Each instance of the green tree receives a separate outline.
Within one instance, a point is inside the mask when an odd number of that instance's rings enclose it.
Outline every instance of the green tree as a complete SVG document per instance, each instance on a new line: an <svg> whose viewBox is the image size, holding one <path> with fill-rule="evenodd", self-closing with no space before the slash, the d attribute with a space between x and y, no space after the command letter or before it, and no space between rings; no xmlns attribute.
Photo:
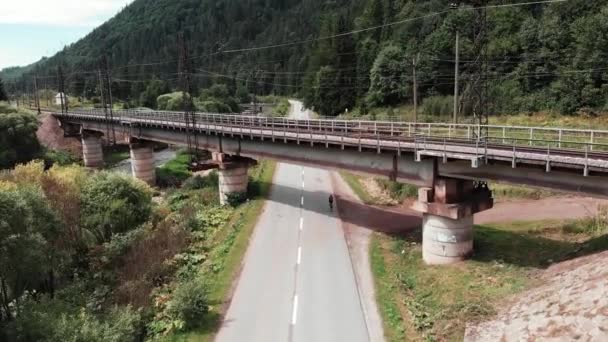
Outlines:
<svg viewBox="0 0 608 342"><path fill-rule="evenodd" d="M86 183L82 190L82 205L81 212L82 226L95 237L96 241L100 243L108 241L114 234L126 232L136 228L149 218L151 211L151 191L147 185L128 176L112 173L103 172L97 174Z"/></svg>
<svg viewBox="0 0 608 342"><path fill-rule="evenodd" d="M0 168L9 168L14 166L15 164L27 162L39 156L41 152L41 147L36 136L36 132L38 128L38 120L34 114L22 112L16 113L0 114Z"/></svg>
<svg viewBox="0 0 608 342"><path fill-rule="evenodd" d="M370 102L375 105L390 105L398 103L408 96L410 87L408 85L407 78L411 72L411 63L408 63L405 52L399 47L391 45L383 48L375 61L370 75L371 83L369 94Z"/></svg>
<svg viewBox="0 0 608 342"><path fill-rule="evenodd" d="M157 100L160 95L169 93L170 89L167 83L160 80L152 80L147 84L146 88L142 94L141 92L140 99L140 105L145 107L157 109Z"/></svg>
<svg viewBox="0 0 608 342"><path fill-rule="evenodd" d="M59 222L38 188L31 187L25 187L12 190L0 190L0 297L2 305L1 316L5 319L11 319L13 310L9 306L14 299L19 308L19 298L24 291L37 289L41 282L46 281L49 273L60 264L58 252L54 250L52 243L60 235L60 227Z"/></svg>

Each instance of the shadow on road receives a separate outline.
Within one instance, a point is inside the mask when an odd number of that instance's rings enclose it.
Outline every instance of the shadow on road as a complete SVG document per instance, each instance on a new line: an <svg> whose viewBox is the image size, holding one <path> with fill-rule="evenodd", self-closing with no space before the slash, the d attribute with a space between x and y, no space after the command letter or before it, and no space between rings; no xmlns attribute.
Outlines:
<svg viewBox="0 0 608 342"><path fill-rule="evenodd" d="M345 222L363 227L373 231L380 232L395 236L405 236L420 228L421 224L421 217L414 214L403 213L387 208L366 205L351 200L335 194L340 218ZM332 212L329 212L327 199L330 193L323 191L312 191L299 189L278 184L272 184L270 200L294 207L300 208L300 194L304 194L304 197L310 199L318 199L322 202L311 205L306 205L306 210L312 211L322 215L333 216Z"/></svg>

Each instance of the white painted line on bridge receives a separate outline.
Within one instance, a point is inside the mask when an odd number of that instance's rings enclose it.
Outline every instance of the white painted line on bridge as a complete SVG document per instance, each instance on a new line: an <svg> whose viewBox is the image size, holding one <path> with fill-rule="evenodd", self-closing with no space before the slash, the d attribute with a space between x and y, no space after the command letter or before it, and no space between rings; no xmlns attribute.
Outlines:
<svg viewBox="0 0 608 342"><path fill-rule="evenodd" d="M294 295L293 305L292 318L292 322L291 320L292 325L295 325L297 320L297 316L298 300L298 294Z"/></svg>
<svg viewBox="0 0 608 342"><path fill-rule="evenodd" d="M297 265L300 265L301 263L302 249L301 245L299 248L298 246L297 261Z"/></svg>
<svg viewBox="0 0 608 342"><path fill-rule="evenodd" d="M301 205L303 208L304 204L304 196L302 196L301 199Z"/></svg>
<svg viewBox="0 0 608 342"><path fill-rule="evenodd" d="M300 229L302 232L303 228L303 226L304 220L302 216L300 219Z"/></svg>

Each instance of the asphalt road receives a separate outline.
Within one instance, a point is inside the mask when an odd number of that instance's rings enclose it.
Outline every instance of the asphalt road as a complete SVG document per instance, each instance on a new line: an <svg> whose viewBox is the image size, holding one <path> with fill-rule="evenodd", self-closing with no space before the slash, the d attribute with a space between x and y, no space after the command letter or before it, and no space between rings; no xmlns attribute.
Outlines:
<svg viewBox="0 0 608 342"><path fill-rule="evenodd" d="M245 258L244 267L222 327L215 341L222 342L255 342L292 341L301 342L370 341L351 260L341 224L335 211L329 211L328 198L332 190L329 171L280 163L276 172L270 197L257 225ZM298 101L289 101L293 104L290 116L302 119L308 116Z"/></svg>

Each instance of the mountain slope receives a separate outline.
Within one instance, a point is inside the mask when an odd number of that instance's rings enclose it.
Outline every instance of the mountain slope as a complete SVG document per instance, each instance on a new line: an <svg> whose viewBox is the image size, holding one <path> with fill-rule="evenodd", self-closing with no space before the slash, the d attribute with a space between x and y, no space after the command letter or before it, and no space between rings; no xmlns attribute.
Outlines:
<svg viewBox="0 0 608 342"><path fill-rule="evenodd" d="M424 109L432 114L449 113L451 100L436 96L449 96L453 91L455 33L460 32L463 108L466 113L473 62L476 58L474 46L476 12L468 7L472 0L461 1L461 10L449 11L445 1L349 0L137 0L84 38L52 57L37 64L34 71L25 71L26 81L14 83L15 89L23 89L23 82L31 82L32 73L55 76L58 65L63 65L68 75L68 90L75 95L93 96L97 93L95 72L104 53L110 61L117 99L136 101L148 84L146 80L159 79L166 83L165 88L176 88L178 64L177 34L183 32L192 57L195 88L207 87L216 82L226 83L233 93L239 85L246 86L251 93L301 94L308 106L314 106L324 114L334 114L356 106L391 106L412 101L412 59L419 56L417 71L420 97L429 100ZM566 2L518 6L488 9L488 49L490 92L493 112L535 111L548 109L571 113L583 107L608 111L608 0L571 0ZM376 27L347 36L340 33ZM311 38L339 36L318 41ZM487 1L491 4L505 4L505 1ZM526 1L514 0L507 3L516 4Z"/></svg>

